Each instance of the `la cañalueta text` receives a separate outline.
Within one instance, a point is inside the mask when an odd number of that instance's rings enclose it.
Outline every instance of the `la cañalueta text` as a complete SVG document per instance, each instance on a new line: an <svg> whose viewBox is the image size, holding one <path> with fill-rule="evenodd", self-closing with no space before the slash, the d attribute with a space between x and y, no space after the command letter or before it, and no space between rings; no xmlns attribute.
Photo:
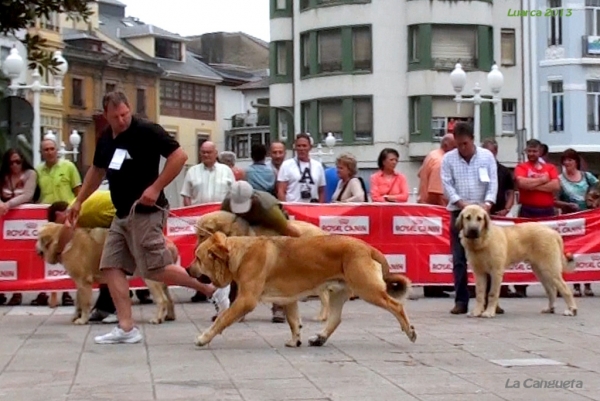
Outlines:
<svg viewBox="0 0 600 401"><path fill-rule="evenodd" d="M505 384L505 388L524 388L547 389L562 389L579 388L583 388L583 382L579 380L548 380L532 379L530 378L523 381L519 380L515 380L507 379Z"/></svg>

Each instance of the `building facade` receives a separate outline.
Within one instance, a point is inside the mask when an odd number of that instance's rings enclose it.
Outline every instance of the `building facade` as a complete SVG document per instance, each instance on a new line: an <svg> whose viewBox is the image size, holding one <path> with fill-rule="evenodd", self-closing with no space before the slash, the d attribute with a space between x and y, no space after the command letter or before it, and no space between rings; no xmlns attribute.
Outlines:
<svg viewBox="0 0 600 401"><path fill-rule="evenodd" d="M472 94L473 85L478 81L483 89L482 94L491 94L487 86L487 75L495 60L504 75L503 100L495 109L489 104L483 104L481 112L481 138L495 136L500 146L500 160L508 164L516 163L517 132L523 128L522 108L523 104L520 42L522 20L506 15L509 8L520 8L520 0L509 0L497 3L487 0L456 1L378 0L271 0L271 79L270 83L271 133L274 138L290 143L297 132L309 132L314 139L321 142L329 131L337 137L336 155L347 150L356 156L362 169L375 169L378 155L383 148L392 147L399 151L401 163L399 169L405 173L412 188L417 186L416 173L424 156L439 145L439 139L452 125L452 121L473 119L473 105L463 102L458 112L449 76L456 63L460 61L468 76L464 95Z"/></svg>
<svg viewBox="0 0 600 401"><path fill-rule="evenodd" d="M64 55L69 64L69 70L65 78L63 99L64 113L64 131L67 137L73 131L77 131L82 138L80 149L81 154L77 161L83 172L92 164L96 141L106 124L103 114L102 99L104 94L113 90L121 90L128 96L133 113L137 116L155 121L159 119L157 100L158 88L158 79L164 71L155 63L135 59L124 54L114 47L101 40L91 31L80 31L65 28L63 34L65 44Z"/></svg>
<svg viewBox="0 0 600 401"><path fill-rule="evenodd" d="M536 61L537 75L534 80L537 98L533 106L537 113L538 124L537 137L549 146L549 151L557 155L568 148L573 148L580 152L586 153L585 158L592 170L598 171L600 167L597 155L600 150L600 0L549 0L545 5L552 13L544 18L531 18L536 21L533 30L535 47L532 59Z"/></svg>

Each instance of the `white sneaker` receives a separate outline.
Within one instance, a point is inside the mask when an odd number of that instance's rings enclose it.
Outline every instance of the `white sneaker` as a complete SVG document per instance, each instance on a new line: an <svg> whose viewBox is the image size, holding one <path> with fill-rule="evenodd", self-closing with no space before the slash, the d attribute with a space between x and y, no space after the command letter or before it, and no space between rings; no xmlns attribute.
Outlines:
<svg viewBox="0 0 600 401"><path fill-rule="evenodd" d="M214 293L210 300L214 305L217 313L217 315L221 313L230 307L230 302L229 298L230 292L230 286L222 288L218 288Z"/></svg>
<svg viewBox="0 0 600 401"><path fill-rule="evenodd" d="M110 332L106 334L94 337L95 344L115 344L122 343L131 344L140 342L143 338L139 330L135 327L128 332L124 332L121 328L117 326Z"/></svg>
<svg viewBox="0 0 600 401"><path fill-rule="evenodd" d="M103 319L102 318L102 323L107 324L113 324L118 323L118 319L116 315L115 314L111 314L109 315Z"/></svg>

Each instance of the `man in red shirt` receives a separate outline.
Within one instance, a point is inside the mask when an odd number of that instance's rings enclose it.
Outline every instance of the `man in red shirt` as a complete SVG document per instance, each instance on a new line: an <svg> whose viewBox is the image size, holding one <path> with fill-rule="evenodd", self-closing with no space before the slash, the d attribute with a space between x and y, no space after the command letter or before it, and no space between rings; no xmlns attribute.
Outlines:
<svg viewBox="0 0 600 401"><path fill-rule="evenodd" d="M519 192L520 209L519 213L519 217L529 218L550 217L556 214L554 205L555 195L560 189L559 175L557 169L553 164L544 162L540 159L542 153L543 147L541 142L535 139L532 139L526 142L526 152L528 161L521 163L514 170L515 182ZM514 285L517 296L522 297L526 296L525 288L528 286Z"/></svg>

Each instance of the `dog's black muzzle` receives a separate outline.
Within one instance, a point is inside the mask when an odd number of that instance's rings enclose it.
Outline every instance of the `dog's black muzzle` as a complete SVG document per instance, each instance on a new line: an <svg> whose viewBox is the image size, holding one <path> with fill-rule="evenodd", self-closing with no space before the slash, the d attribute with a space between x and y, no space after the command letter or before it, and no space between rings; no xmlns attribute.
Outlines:
<svg viewBox="0 0 600 401"><path fill-rule="evenodd" d="M480 233L478 229L468 229L465 234L465 238L472 239L476 239L480 237Z"/></svg>

